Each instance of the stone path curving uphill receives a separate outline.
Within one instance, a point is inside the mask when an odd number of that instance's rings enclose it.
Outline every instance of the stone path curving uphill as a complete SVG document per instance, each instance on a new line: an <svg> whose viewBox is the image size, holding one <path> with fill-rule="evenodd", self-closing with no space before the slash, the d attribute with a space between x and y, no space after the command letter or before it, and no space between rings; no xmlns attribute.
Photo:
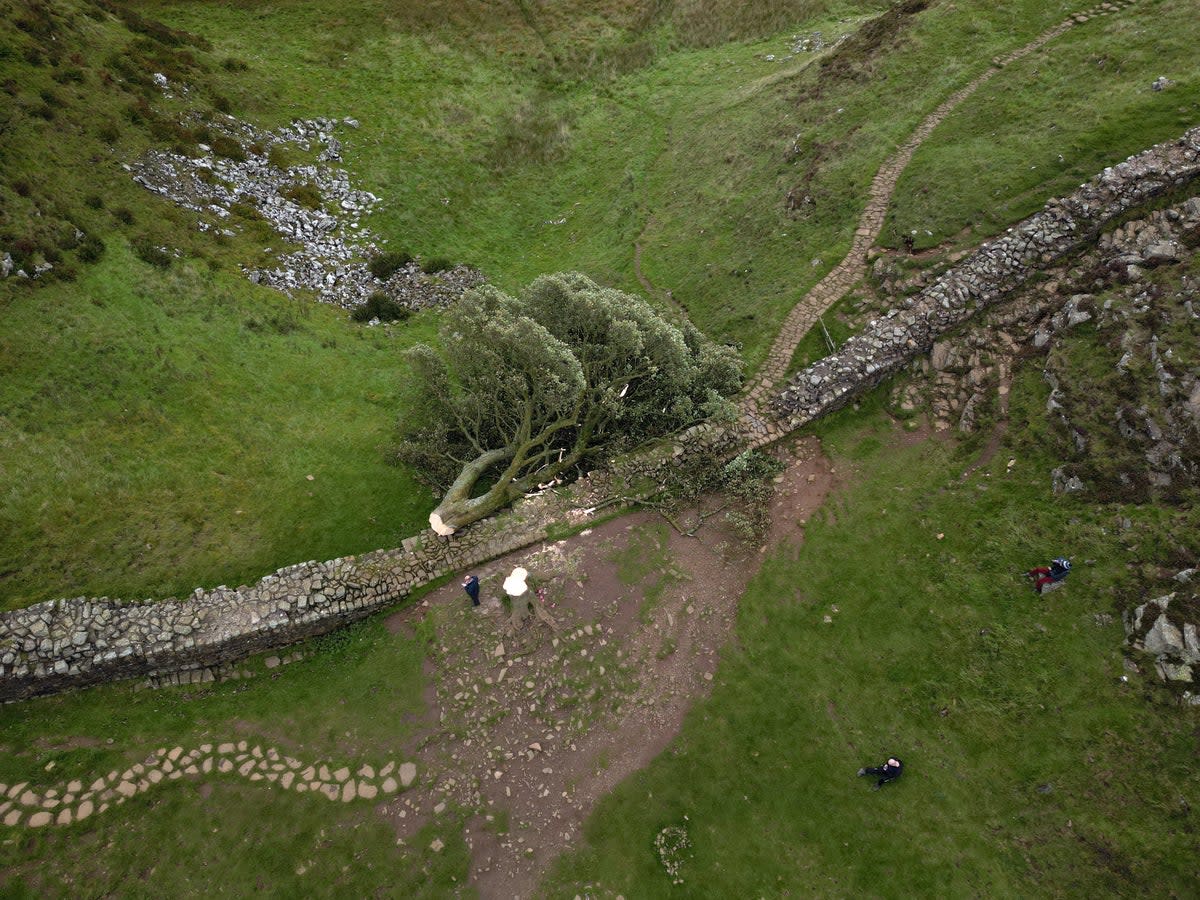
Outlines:
<svg viewBox="0 0 1200 900"><path fill-rule="evenodd" d="M1006 55L994 58L990 67L939 105L881 167L871 184L866 207L857 225L850 249L846 256L794 306L786 318L763 365L744 394L741 403L741 427L753 447L763 446L783 436L790 429L783 423L776 421L765 403L783 380L799 343L822 315L847 293L866 273L868 252L881 230L891 198L899 178L918 148L953 110L1004 67L1028 55L1075 26L1093 18L1117 12L1135 4L1139 0L1117 0L1100 4L1070 17L1045 31L1024 46Z"/></svg>
<svg viewBox="0 0 1200 900"><path fill-rule="evenodd" d="M159 748L142 762L121 771L113 770L94 779L86 786L81 778L50 788L33 790L27 782L0 786L0 822L9 827L24 826L36 828L53 825L66 826L113 808L159 784L185 777L206 777L215 774L234 774L250 781L264 781L295 792L319 794L330 800L348 803L357 799L372 800L412 786L417 774L417 764L389 762L378 769L364 763L352 772L348 765L334 769L327 763L307 764L275 749L242 741L216 744L207 743L187 752L183 747Z"/></svg>

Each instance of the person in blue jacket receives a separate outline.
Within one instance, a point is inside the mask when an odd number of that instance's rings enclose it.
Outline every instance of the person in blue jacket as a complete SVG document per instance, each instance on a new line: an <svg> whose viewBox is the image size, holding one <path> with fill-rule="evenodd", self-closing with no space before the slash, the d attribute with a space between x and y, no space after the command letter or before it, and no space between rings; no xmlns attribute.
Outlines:
<svg viewBox="0 0 1200 900"><path fill-rule="evenodd" d="M480 605L479 596L480 585L478 577L472 573L462 583L463 588L472 601L472 605L476 607Z"/></svg>
<svg viewBox="0 0 1200 900"><path fill-rule="evenodd" d="M1034 580L1034 588L1037 593L1041 594L1050 586L1056 585L1064 581L1070 572L1071 564L1069 560L1062 557L1054 558L1049 567L1036 567L1025 573Z"/></svg>

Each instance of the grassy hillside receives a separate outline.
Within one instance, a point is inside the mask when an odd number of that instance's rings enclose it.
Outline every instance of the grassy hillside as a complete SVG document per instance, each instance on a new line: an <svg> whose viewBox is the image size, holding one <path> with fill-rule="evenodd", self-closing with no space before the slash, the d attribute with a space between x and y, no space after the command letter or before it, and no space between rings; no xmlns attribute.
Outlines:
<svg viewBox="0 0 1200 900"><path fill-rule="evenodd" d="M9 252L16 268L53 267L36 278L0 281L0 608L79 594L138 597L184 594L198 585L241 584L285 564L391 546L421 526L430 497L408 474L385 461L405 392L402 347L433 335L433 320L419 315L397 336L350 325L344 313L250 285L236 266L283 242L252 219L235 238L204 236L192 217L134 184L122 165L151 146L190 151L206 136L204 121L233 108L213 77L239 68L200 37L182 34L107 3L7 3L0 31L0 80L6 93L4 151L0 156L0 253ZM173 87L168 97L150 76L164 72Z"/></svg>
<svg viewBox="0 0 1200 900"><path fill-rule="evenodd" d="M395 248L475 264L507 289L549 270L579 269L620 288L640 291L634 249L660 303L668 292L712 338L739 343L751 368L760 361L787 309L844 253L871 177L882 160L939 101L983 69L992 56L1019 46L1072 9L1072 4L831 0L734 4L661 3L539 4L327 2L118 4L101 0L6 1L0 44L0 81L9 98L0 168L0 245L23 268L52 264L37 280L0 282L0 397L6 501L0 508L0 603L12 606L63 594L157 595L250 578L283 564L388 544L421 526L427 498L405 473L382 463L394 420L403 415L401 346L434 332L430 316L397 328L395 340L365 336L338 314L246 285L238 269L287 247L251 215L233 239L199 233L190 215L137 187L121 167L152 146L192 152L226 110L268 128L301 116L354 116L364 124L347 137L346 161L357 184L384 198L368 225ZM938 190L921 174L898 205L896 227L937 218L936 235L957 231L981 206L989 229L1039 201L1042 182L976 173L1016 171L1023 142L976 141L977 115L1032 136L1053 102L999 105L997 97L1037 98L1049 69L1071 105L1063 123L1076 147L1069 176L1106 156L1118 130L1122 152L1161 138L1185 114L1170 105L1190 91L1192 22L1181 1L1158 0L1153 15L1131 12L1082 26L1029 62L1003 73L944 130L946 151L932 151ZM149 348L180 370L189 388L150 392ZM1178 85L1152 97L1154 114L1142 117L1145 82L1153 64L1172 70ZM1076 114L1099 95L1123 98L1115 120ZM103 413L150 407L133 425ZM112 342L133 356L116 376ZM260 368L257 391L246 391L245 366ZM1090 62L1097 53L1123 61L1104 68Z"/></svg>
<svg viewBox="0 0 1200 900"><path fill-rule="evenodd" d="M1048 492L1050 459L1016 433L987 466L962 479L973 457L948 444L915 439L882 412L879 398L822 426L825 447L846 485L805 528L804 545L783 544L769 554L740 606L735 639L723 650L711 699L699 705L667 752L604 800L576 854L563 861L543 888L547 896L784 896L990 896L1123 895L1189 896L1198 845L1193 819L1200 800L1194 722L1153 679L1124 668L1117 602L1138 589L1143 561L1195 530L1188 513L1146 506L1094 504ZM0 849L0 891L66 897L81 880L123 895L243 893L247 883L279 895L452 895L466 882L468 854L457 835L471 810L455 810L400 847L370 806L335 804L222 777L203 792L187 778L71 828L14 831ZM122 684L0 709L0 781L39 784L129 765L136 749L241 737L306 758L382 759L412 736L421 706L426 635L390 634L378 619L307 645L308 658L252 679L183 689L137 692ZM1017 572L1060 551L1079 561L1066 587L1039 600ZM1013 421L1043 422L1047 389L1033 368L1013 386ZM691 840L674 887L655 854L654 838L665 826L683 826ZM905 759L904 778L875 794L854 772L892 752ZM448 842L441 853L428 849L434 833ZM167 831L179 838L163 846L152 838Z"/></svg>
<svg viewBox="0 0 1200 900"><path fill-rule="evenodd" d="M897 448L898 430L868 405L825 426L826 447L853 485L806 527L803 547L782 547L767 559L740 606L737 638L725 652L712 699L696 709L671 749L608 797L588 827L586 845L560 866L546 896L570 895L592 884L606 896L873 896L1189 896L1195 884L1197 840L1193 811L1200 800L1194 721L1164 690L1123 668L1118 598L1137 588L1137 560L1191 532L1187 511L1083 503L1053 496L1047 489L1050 461L1033 450L997 453L990 466L962 479L969 457L927 441ZM1040 599L1018 573L1039 560L1064 551L1081 559L1067 587ZM675 888L655 852L654 838L666 826L685 827L690 840ZM1046 389L1032 371L1014 393L1014 421L1041 419ZM904 777L875 795L855 771L897 754L906 764ZM1130 517L1135 541L1111 526L1119 517Z"/></svg>
<svg viewBox="0 0 1200 900"><path fill-rule="evenodd" d="M1004 69L946 121L920 149L900 182L883 238L887 246L900 247L903 235L909 235L918 249L950 240L957 246L971 246L1040 208L1047 198L1061 195L1104 168L1161 141L1171 139L1200 122L1200 62L1193 50L1200 38L1200 26L1193 4L1184 0L1144 2L1125 14L1091 22L1072 30L1038 52ZM1168 83L1157 91L1153 85L1162 76Z"/></svg>

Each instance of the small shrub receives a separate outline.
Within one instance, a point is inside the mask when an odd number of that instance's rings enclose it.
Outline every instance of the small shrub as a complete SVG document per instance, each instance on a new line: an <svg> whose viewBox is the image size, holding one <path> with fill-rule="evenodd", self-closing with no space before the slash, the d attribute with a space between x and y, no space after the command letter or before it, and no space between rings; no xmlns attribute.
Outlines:
<svg viewBox="0 0 1200 900"><path fill-rule="evenodd" d="M20 237L13 241L10 248L12 254L15 260L19 263L29 259L32 255L38 251L39 245L35 239L28 237Z"/></svg>
<svg viewBox="0 0 1200 900"><path fill-rule="evenodd" d="M421 270L426 274L433 274L451 269L454 265L449 259L442 257L432 257L427 260L423 261L421 265Z"/></svg>
<svg viewBox="0 0 1200 900"><path fill-rule="evenodd" d="M92 263L98 261L103 254L106 248L104 243L99 237L87 233L77 249L77 256L79 260L88 263Z"/></svg>
<svg viewBox="0 0 1200 900"><path fill-rule="evenodd" d="M61 231L60 236L57 241L59 249L69 251L77 248L84 234L71 223L67 223L65 229Z"/></svg>
<svg viewBox="0 0 1200 900"><path fill-rule="evenodd" d="M146 263L156 267L165 269L171 265L172 257L166 250L158 246L149 236L141 236L134 239L131 245L136 255Z"/></svg>
<svg viewBox="0 0 1200 900"><path fill-rule="evenodd" d="M90 195L84 199L85 205L92 209L97 209L95 210L103 209L104 205L104 201L102 197L98 195Z"/></svg>
<svg viewBox="0 0 1200 900"><path fill-rule="evenodd" d="M219 112L229 114L232 109L232 105L228 98L222 95L217 95L213 97L213 107Z"/></svg>
<svg viewBox="0 0 1200 900"><path fill-rule="evenodd" d="M85 79L83 70L77 67L70 67L56 72L54 76L54 80L61 84L74 83L83 83Z"/></svg>
<svg viewBox="0 0 1200 900"><path fill-rule="evenodd" d="M271 146L268 152L268 161L270 165L280 169L287 169L291 167L292 162L290 155L284 147L280 144L276 144Z"/></svg>
<svg viewBox="0 0 1200 900"><path fill-rule="evenodd" d="M127 207L120 207L112 211L114 216L120 223L127 225L132 225L135 221L135 216Z"/></svg>
<svg viewBox="0 0 1200 900"><path fill-rule="evenodd" d="M353 310L350 317L357 322L367 322L373 319L378 319L382 321L401 321L407 319L411 314L411 310L403 306L380 290L371 294L365 303Z"/></svg>
<svg viewBox="0 0 1200 900"><path fill-rule="evenodd" d="M368 263L368 267L372 274L381 281L385 281L407 264L414 258L406 252L400 251L387 251L372 258Z"/></svg>
<svg viewBox="0 0 1200 900"><path fill-rule="evenodd" d="M11 184L12 190L18 195L22 197L29 197L31 193L31 187L29 182L24 179L16 179Z"/></svg>
<svg viewBox="0 0 1200 900"><path fill-rule="evenodd" d="M124 117L133 125L139 125L153 118L153 114L145 98L139 98L123 110Z"/></svg>
<svg viewBox="0 0 1200 900"><path fill-rule="evenodd" d="M241 144L235 139L226 135L218 134L213 137L210 145L214 153L220 156L241 162L246 160L246 153Z"/></svg>
<svg viewBox="0 0 1200 900"><path fill-rule="evenodd" d="M107 144L111 145L116 143L120 136L120 131L113 123L104 123L97 130L98 137Z"/></svg>
<svg viewBox="0 0 1200 900"><path fill-rule="evenodd" d="M316 185L310 182L306 182L296 185L291 185L281 192L283 196L302 206L312 210L320 209L323 204L323 198L319 189Z"/></svg>
<svg viewBox="0 0 1200 900"><path fill-rule="evenodd" d="M262 218L261 214L255 206L248 202L240 201L232 204L229 208L230 212L234 215L247 220L257 220Z"/></svg>
<svg viewBox="0 0 1200 900"><path fill-rule="evenodd" d="M247 71L249 67L247 63L239 58L231 57L227 57L221 62L221 66L225 71L232 72L242 72Z"/></svg>

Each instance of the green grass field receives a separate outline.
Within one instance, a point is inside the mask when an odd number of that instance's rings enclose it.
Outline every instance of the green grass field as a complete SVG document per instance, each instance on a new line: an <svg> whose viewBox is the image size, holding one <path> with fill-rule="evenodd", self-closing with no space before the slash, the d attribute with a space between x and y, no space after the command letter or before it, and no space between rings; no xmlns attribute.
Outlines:
<svg viewBox="0 0 1200 900"><path fill-rule="evenodd" d="M1160 0L1139 5L1124 15L1090 21L1001 72L945 122L918 151L897 188L893 209L882 235L883 243L896 248L907 233L918 249L949 241L957 247L969 247L1039 209L1048 198L1064 194L1106 167L1159 142L1177 137L1200 120L1200 61L1192 50L1200 37L1194 5L1183 0ZM1168 88L1156 91L1152 86L1160 75L1171 80Z"/></svg>
<svg viewBox="0 0 1200 900"><path fill-rule="evenodd" d="M355 116L363 126L344 135L354 183L384 198L368 225L393 248L475 264L510 291L543 272L578 269L622 290L641 290L633 261L711 337L739 344L751 369L761 362L788 308L844 254L876 168L947 95L1084 3L954 0L903 17L880 0L633 3L313 2L144 2L138 11L201 37L185 38L91 0L0 1L0 250L57 267L37 284L0 281L0 609L71 595L161 597L252 580L282 565L391 546L423 526L432 497L386 458L407 400L403 348L436 335L437 313L426 312L388 330L354 326L344 312L251 286L238 269L283 245L253 222L228 241L199 233L189 215L136 186L121 166L147 149L196 141L177 117L227 109L266 128L307 116ZM847 486L806 529L806 543L774 550L749 588L710 699L696 708L671 750L604 800L577 852L559 863L544 886L547 896L1191 896L1199 877L1196 717L1142 674L1125 683L1118 608L1139 596L1147 572L1196 525L1192 508L1102 505L1051 496L1044 385L1032 367L1014 385L1008 444L984 472L961 479L971 444L898 446L878 395L818 427ZM1108 164L1197 123L1197 20L1188 0L1147 0L1128 12L1086 23L994 77L933 134L901 181L882 240L969 246ZM443 896L464 892L468 852L451 827L437 856L424 833L404 848L372 811L216 779L207 793L185 780L68 829L0 831L0 896L243 896ZM378 619L308 645L306 659L247 681L155 692L119 685L0 708L0 779L10 784L128 765L142 748L246 737L314 758L376 758L410 736L422 704L424 636L390 635ZM1083 560L1066 588L1039 601L1015 573L1061 551ZM654 851L654 837L668 825L686 826L692 844L673 887ZM852 773L892 752L905 758L905 778L875 795ZM848 41L785 60L795 34ZM159 70L195 89L166 100L146 75ZM821 355L823 338L810 334L797 358ZM644 543L666 572L661 532ZM181 251L173 262L146 251L161 244ZM788 210L790 190L814 201Z"/></svg>
<svg viewBox="0 0 1200 900"><path fill-rule="evenodd" d="M0 433L0 595L9 606L60 596L103 595L131 598L182 595L199 585L243 584L287 563L393 546L421 523L430 495L404 471L385 462L406 371L400 350L430 333L431 319L421 316L399 335L348 326L344 313L301 302L182 263L161 274L114 246L74 284L55 284L13 299L3 312L0 353L6 376L0 386L4 428Z"/></svg>
<svg viewBox="0 0 1200 900"><path fill-rule="evenodd" d="M712 698L695 707L671 749L602 802L578 851L560 863L542 889L548 897L592 890L604 896L866 895L881 896L1188 895L1198 847L1192 811L1200 802L1194 722L1149 675L1125 675L1118 610L1154 547L1187 525L1186 513L1151 507L1095 505L1052 496L1046 487L1051 464L1034 446L1007 448L968 479L958 477L973 458L950 443L896 443L899 430L874 400L821 426L825 448L848 483L806 527L804 545L783 545L769 555L742 601L735 638L723 652ZM65 896L73 879L92 879L121 894L242 895L250 883L273 895L383 891L387 896L409 896L429 866L428 896L446 896L466 879L466 848L451 842L439 856L422 837L398 849L370 811L217 778L210 796L186 779L71 829L13 832L0 850L4 892ZM0 781L45 783L48 762L60 779L128 764L131 750L245 736L306 758L381 759L406 738L421 706L423 637L390 635L377 620L316 642L307 659L246 682L146 692L115 686L0 709ZM1067 587L1039 599L1017 572L1060 551L1079 561ZM692 843L674 887L654 854L653 837L668 824L686 826ZM853 772L893 752L905 759L906 775L876 795ZM1032 371L1013 390L1014 416L1036 416L1046 390ZM153 852L145 844L166 831L177 839ZM1112 527L1123 516L1133 520L1129 533Z"/></svg>
<svg viewBox="0 0 1200 900"><path fill-rule="evenodd" d="M368 224L394 247L475 264L509 290L546 271L578 269L623 289L640 290L633 263L638 242L645 275L713 338L738 343L751 369L761 361L786 311L844 252L873 173L895 146L950 92L1063 16L1071 4L963 2L898 16L870 0L647 8L626 5L486 8L481 4L149 3L137 9L200 37L164 38L139 19L127 28L94 2L57 0L46 21L15 6L0 63L13 104L8 153L0 166L0 236L61 258L62 279L34 291L10 281L0 285L4 503L0 508L0 603L11 607L63 595L160 596L255 578L283 564L386 546L422 527L429 496L383 460L404 407L401 347L434 334L434 317L419 317L389 341L345 323L341 314L249 287L236 265L258 263L271 237L253 222L234 240L197 233L188 215L136 186L118 166L153 145L188 145L176 117L226 108L267 128L303 115L355 116L363 128L346 134L347 164L357 182L385 199ZM1042 202L1042 191L1109 158L1175 132L1194 100L1193 24L1183 2L1163 1L1080 27L998 77L938 132L903 184L892 230L936 220L931 242L977 222L991 230ZM1038 170L1010 177L1028 146L1050 153L1043 125L1061 99L1073 167L1050 185ZM189 259L162 273L124 248L175 246ZM77 226L107 247L95 265L78 259L65 230ZM818 32L839 47L788 56L793 36ZM156 69L195 89L166 99L145 74ZM1004 142L978 138L982 118L1013 123ZM1172 90L1149 95L1145 89L1155 65L1175 75ZM1102 96L1119 100L1110 117L1081 115ZM784 201L793 187L815 202L789 212Z"/></svg>
<svg viewBox="0 0 1200 900"><path fill-rule="evenodd" d="M874 407L822 428L839 471L853 470L852 486L807 527L803 547L783 547L769 557L741 603L736 639L724 653L713 698L693 711L678 741L650 767L627 781L605 801L589 825L586 846L561 864L545 895L559 896L602 885L602 896L975 896L1188 895L1195 882L1198 841L1192 812L1200 798L1194 721L1139 675L1124 683L1117 598L1128 587L1130 552L1111 526L1114 516L1130 516L1141 541L1179 526L1144 508L1092 506L1050 496L1047 460L1021 453L1011 474L1001 453L984 472L958 479L970 458L929 442L893 450L894 430ZM1066 588L1039 599L1016 573L1054 552L1085 556ZM674 888L654 852L654 836L671 824L686 827L692 845ZM905 760L905 776L876 795L854 772L892 753ZM1029 378L1016 402L1031 414L1045 391Z"/></svg>

